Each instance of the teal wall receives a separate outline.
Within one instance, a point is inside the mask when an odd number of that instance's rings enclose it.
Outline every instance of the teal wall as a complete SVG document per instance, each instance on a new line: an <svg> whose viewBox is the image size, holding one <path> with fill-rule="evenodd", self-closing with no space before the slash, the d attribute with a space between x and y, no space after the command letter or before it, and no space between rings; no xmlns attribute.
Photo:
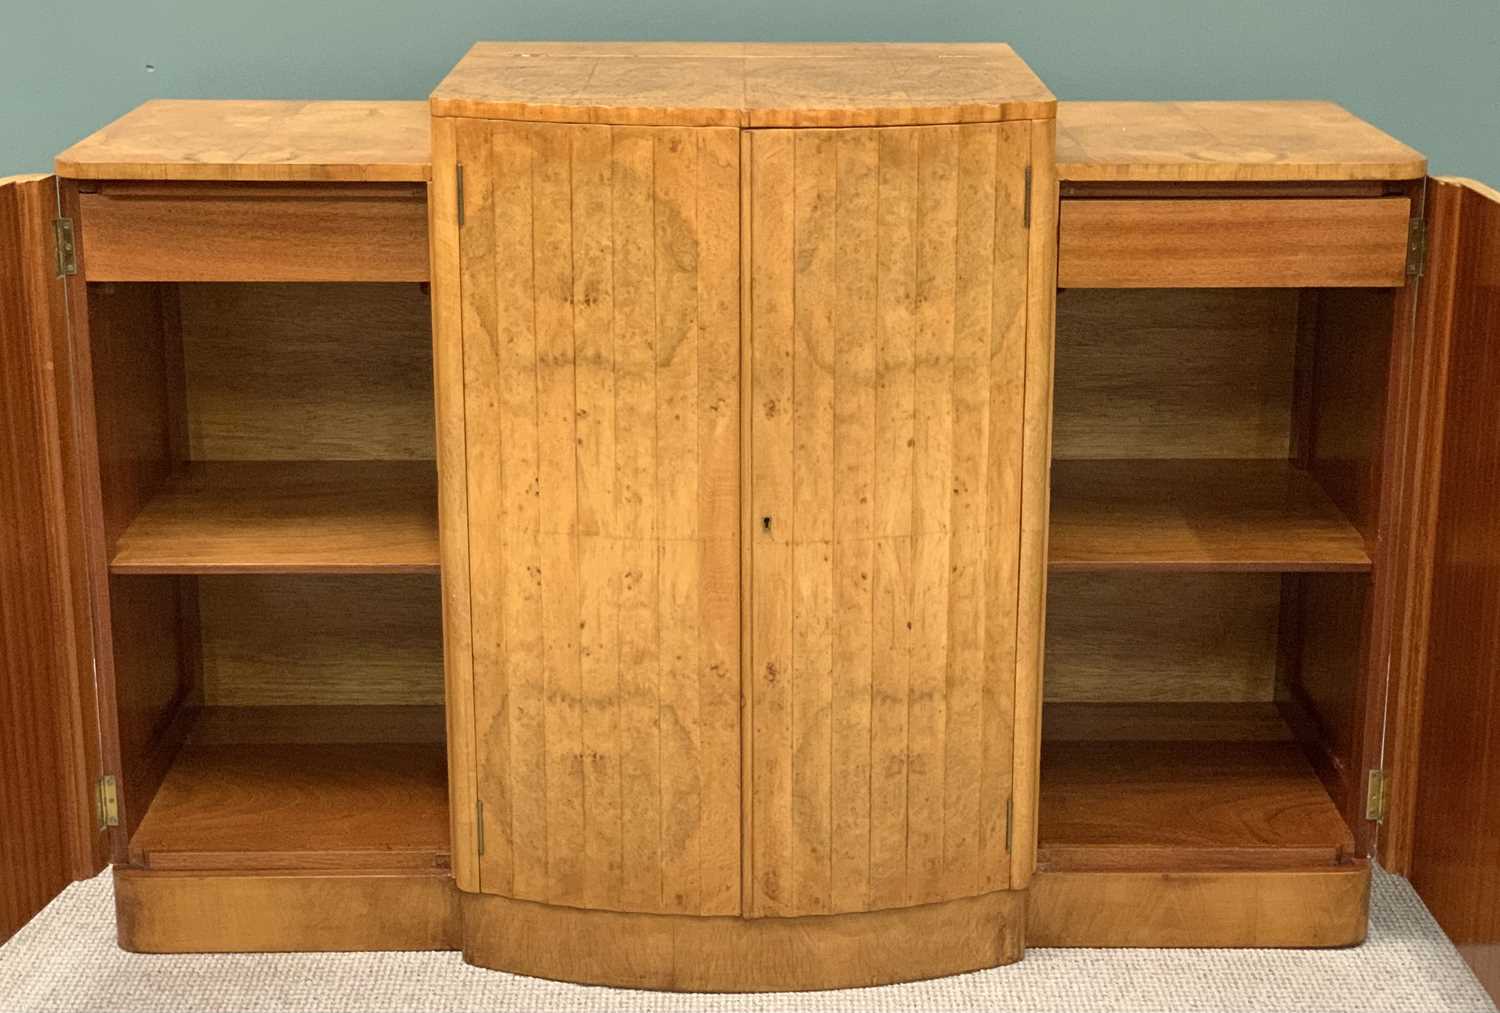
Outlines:
<svg viewBox="0 0 1500 1013"><path fill-rule="evenodd" d="M1500 181L1500 0L1370 0L1336 3L1325 0L1038 0L1022 5L966 0L768 0L731 2L708 0L438 0L405 4L390 0L85 0L67 5L13 2L1 20L0 174L48 169L54 153L147 98L421 98L476 39L999 40L1011 42L1061 99L1325 98L1337 101L1427 154L1435 171Z"/></svg>

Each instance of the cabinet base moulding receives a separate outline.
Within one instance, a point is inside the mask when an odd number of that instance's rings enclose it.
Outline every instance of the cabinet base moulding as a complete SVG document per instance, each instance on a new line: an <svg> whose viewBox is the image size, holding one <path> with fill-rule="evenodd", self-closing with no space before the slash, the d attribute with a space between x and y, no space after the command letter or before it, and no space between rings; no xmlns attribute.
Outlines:
<svg viewBox="0 0 1500 1013"><path fill-rule="evenodd" d="M459 950L462 926L458 891L448 873L372 873L368 874L151 872L117 867L114 872L119 945L127 951L143 953L232 953L318 951Z"/></svg>
<svg viewBox="0 0 1500 1013"><path fill-rule="evenodd" d="M1357 862L1325 870L1162 872L1114 871L1037 871L1031 882L1026 945L1030 947L1164 948L1324 948L1357 945L1366 935L1371 876L1369 863Z"/></svg>
<svg viewBox="0 0 1500 1013"><path fill-rule="evenodd" d="M1022 956L1026 892L1000 891L975 897L901 909L788 918L753 918L630 913L569 908L480 894L463 894L464 956L470 964L541 978L615 987L700 992L794 991L881 985L932 978L1010 964Z"/></svg>

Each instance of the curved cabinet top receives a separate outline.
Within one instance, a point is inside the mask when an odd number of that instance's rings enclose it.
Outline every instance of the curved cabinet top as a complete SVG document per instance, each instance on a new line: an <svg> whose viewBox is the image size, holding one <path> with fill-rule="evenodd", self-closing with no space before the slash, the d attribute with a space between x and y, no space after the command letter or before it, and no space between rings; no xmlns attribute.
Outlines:
<svg viewBox="0 0 1500 1013"><path fill-rule="evenodd" d="M625 125L777 127L837 127L963 123L1055 118L1056 99L1007 44L513 43L477 43L430 96L434 116Z"/></svg>

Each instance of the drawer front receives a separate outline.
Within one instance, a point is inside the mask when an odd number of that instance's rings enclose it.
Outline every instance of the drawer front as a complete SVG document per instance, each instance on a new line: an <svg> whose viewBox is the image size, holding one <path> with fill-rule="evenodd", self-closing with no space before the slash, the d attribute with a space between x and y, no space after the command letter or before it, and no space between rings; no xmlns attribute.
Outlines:
<svg viewBox="0 0 1500 1013"><path fill-rule="evenodd" d="M429 278L425 186L417 185L356 184L307 186L274 184L106 184L78 195L83 273L88 281L259 281L300 282L329 281L425 281Z"/></svg>
<svg viewBox="0 0 1500 1013"><path fill-rule="evenodd" d="M1368 198L1109 199L1073 198L1060 202L1059 285L1065 288L1231 287L1394 287L1404 285L1410 202L1406 197Z"/></svg>

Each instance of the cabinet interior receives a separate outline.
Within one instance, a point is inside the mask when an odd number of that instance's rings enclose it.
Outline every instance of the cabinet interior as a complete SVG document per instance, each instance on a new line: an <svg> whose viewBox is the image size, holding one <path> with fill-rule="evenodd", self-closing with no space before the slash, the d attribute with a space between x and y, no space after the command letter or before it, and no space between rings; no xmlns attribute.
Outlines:
<svg viewBox="0 0 1500 1013"><path fill-rule="evenodd" d="M1053 483L1038 863L1053 869L1275 869L1338 864L1357 857L1367 713L1374 693L1364 657L1376 542L1381 431L1395 300L1391 289L1183 289L1064 289L1058 296Z"/></svg>
<svg viewBox="0 0 1500 1013"><path fill-rule="evenodd" d="M449 854L429 302L425 284L90 283L88 295L94 402L98 431L112 663L125 827L131 863L155 869L430 868L446 866Z"/></svg>

